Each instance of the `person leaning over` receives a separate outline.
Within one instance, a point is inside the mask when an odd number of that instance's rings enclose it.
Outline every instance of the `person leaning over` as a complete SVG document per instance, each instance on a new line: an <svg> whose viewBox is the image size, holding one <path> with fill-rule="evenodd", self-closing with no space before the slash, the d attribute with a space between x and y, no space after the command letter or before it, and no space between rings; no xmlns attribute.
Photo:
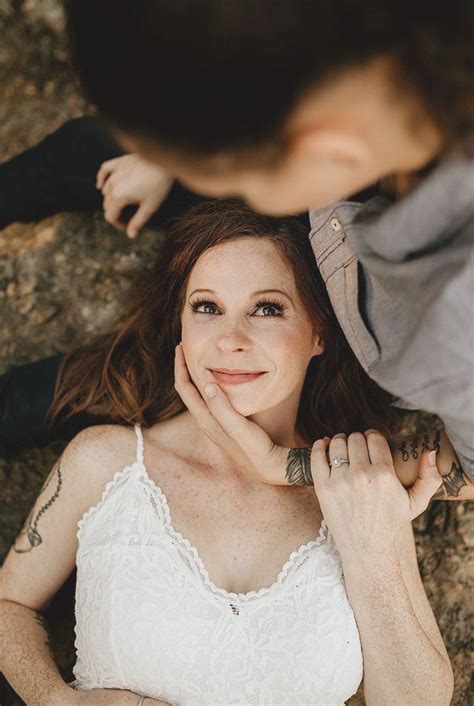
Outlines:
<svg viewBox="0 0 474 706"><path fill-rule="evenodd" d="M401 404L439 414L458 455L444 482L445 493L452 497L471 492L474 475L474 386L472 302L474 217L474 100L473 61L474 5L468 0L432 5L428 14L419 2L383 0L373 7L361 0L309 3L297 0L287 3L207 0L172 3L152 0L137 4L131 0L69 0L68 17L75 60L85 88L126 150L142 154L191 189L211 196L242 195L256 210L275 215L310 209L313 249L341 326L362 366L380 385L398 397ZM393 186L388 197L359 205L343 199L383 178ZM219 390L210 406L220 420Z"/></svg>

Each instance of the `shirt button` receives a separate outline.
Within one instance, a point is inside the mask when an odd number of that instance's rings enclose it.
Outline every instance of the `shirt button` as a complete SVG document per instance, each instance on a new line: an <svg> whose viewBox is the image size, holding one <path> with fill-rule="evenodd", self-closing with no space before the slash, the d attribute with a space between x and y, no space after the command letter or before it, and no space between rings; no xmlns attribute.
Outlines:
<svg viewBox="0 0 474 706"><path fill-rule="evenodd" d="M342 228L340 221L336 218L333 218L331 221L331 226L334 232L339 232Z"/></svg>

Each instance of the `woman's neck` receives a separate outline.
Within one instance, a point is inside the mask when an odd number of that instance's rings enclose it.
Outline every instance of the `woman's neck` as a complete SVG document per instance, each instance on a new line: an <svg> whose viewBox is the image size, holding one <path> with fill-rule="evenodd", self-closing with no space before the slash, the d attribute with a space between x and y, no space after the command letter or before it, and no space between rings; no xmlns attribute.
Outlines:
<svg viewBox="0 0 474 706"><path fill-rule="evenodd" d="M275 444L288 448L302 447L307 445L296 429L296 410L291 414L275 413L275 409L251 415L248 419L258 425L270 438ZM242 473L245 477L247 468L240 468L219 444L212 441L203 433L190 413L186 411L183 415L183 420L189 428L189 434L193 436L191 444L196 453L205 458L212 465L222 469L226 468L233 473Z"/></svg>

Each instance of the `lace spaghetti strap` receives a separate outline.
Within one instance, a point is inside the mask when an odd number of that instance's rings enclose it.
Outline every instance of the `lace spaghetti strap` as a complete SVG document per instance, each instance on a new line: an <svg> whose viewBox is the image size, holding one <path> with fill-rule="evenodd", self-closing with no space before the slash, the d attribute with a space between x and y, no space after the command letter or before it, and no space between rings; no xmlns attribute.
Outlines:
<svg viewBox="0 0 474 706"><path fill-rule="evenodd" d="M140 424L135 424L134 428L137 439L136 459L139 464L143 466L144 464L144 444L143 435Z"/></svg>

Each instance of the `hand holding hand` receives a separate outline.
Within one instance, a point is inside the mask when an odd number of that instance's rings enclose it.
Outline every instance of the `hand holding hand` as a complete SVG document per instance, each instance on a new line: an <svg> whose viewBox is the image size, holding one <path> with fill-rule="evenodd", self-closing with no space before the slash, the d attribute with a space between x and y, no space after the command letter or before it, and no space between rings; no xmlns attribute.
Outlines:
<svg viewBox="0 0 474 706"><path fill-rule="evenodd" d="M311 457L312 474L316 491L324 517L343 559L356 559L365 555L375 557L391 545L401 527L410 522L425 510L431 498L442 483L436 465L436 451L425 452L421 463L419 477L411 488L405 489L396 476L391 453L386 439L378 432L370 430L364 434L358 433L351 434L347 440L345 434L337 434L331 441L319 440L313 446ZM337 458L350 461L338 466L330 466L327 457L328 445L330 463Z"/></svg>
<svg viewBox="0 0 474 706"><path fill-rule="evenodd" d="M135 238L150 218L158 209L170 191L173 179L158 166L150 163L135 154L129 154L104 162L97 173L96 187L101 190L104 197L103 206L105 219L117 228L126 231L129 238ZM128 224L124 224L120 218L123 208L137 204L138 208Z"/></svg>

